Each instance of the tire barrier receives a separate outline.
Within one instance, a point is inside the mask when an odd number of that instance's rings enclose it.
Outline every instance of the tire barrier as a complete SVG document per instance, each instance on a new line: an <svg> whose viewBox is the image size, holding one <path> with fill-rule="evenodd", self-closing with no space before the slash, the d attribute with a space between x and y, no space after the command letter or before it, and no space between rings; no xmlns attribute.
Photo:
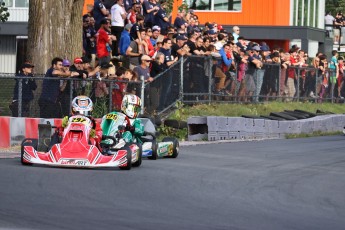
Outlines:
<svg viewBox="0 0 345 230"><path fill-rule="evenodd" d="M200 117L191 117L187 119L188 135L188 141L197 141L206 140L210 141L227 140L237 140L274 139L285 138L285 134L290 134L311 133L317 131L327 132L342 131L345 124L345 114L330 114L313 116L313 114L304 115L310 118L298 119L296 117L302 117L305 113L299 112L299 114L286 111L283 113L273 113L269 116L257 118L239 117L218 117L214 116ZM266 119L270 116L278 117L278 119ZM284 120L284 117L289 119ZM296 120L289 120L293 118ZM295 117L292 115L297 114Z"/></svg>

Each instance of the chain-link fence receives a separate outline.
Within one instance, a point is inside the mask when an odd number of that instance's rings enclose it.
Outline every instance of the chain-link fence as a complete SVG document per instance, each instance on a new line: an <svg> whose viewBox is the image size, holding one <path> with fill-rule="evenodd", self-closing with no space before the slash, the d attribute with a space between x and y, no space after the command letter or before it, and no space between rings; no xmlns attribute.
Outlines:
<svg viewBox="0 0 345 230"><path fill-rule="evenodd" d="M27 77L17 77L13 74L0 74L2 89L0 93L0 115L9 116L42 117L43 110L41 93L44 78L52 84L58 85L60 90L58 97L51 102L55 112L53 116L57 118L69 115L72 99L78 95L87 95L94 101L93 117L101 117L108 112L119 109L121 102L121 92L119 92L119 84L126 84L127 92L133 93L141 97L143 102L143 113L154 115L159 115L175 105L176 101L181 101L185 104L210 103L241 103L245 102L254 103L268 101L285 101L338 102L343 103L344 88L342 75L336 78L335 70L329 69L325 71L311 67L294 67L282 68L281 63L267 63L260 69L249 72L245 65L238 64L234 68L225 71L218 65L218 61L208 57L191 56L187 58L182 58L172 66L157 76L153 82L145 83L141 80L137 81L111 80L105 79L101 80L95 79L47 78L43 76ZM38 87L33 91L33 100L27 100L27 86L33 79ZM18 99L13 103L14 88L18 87Z"/></svg>

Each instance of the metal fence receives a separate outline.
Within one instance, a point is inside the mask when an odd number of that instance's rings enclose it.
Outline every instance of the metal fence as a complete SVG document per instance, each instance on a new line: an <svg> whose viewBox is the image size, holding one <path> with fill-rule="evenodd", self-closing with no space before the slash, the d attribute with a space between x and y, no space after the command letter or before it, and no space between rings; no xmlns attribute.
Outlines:
<svg viewBox="0 0 345 230"><path fill-rule="evenodd" d="M222 92L217 91L215 86L219 83L219 77L215 75L215 70L219 66L209 57L192 56L187 58L182 58L168 69L156 77L153 82L145 83L141 80L133 82L114 80L102 80L108 89L109 94L100 98L96 97L95 90L100 81L96 79L87 79L83 80L75 79L62 79L51 78L50 81L59 81L61 85L65 82L69 86L56 102L57 110L56 118L68 115L71 101L74 96L84 94L90 96L95 103L93 117L100 117L106 113L115 109L114 95L116 90L115 84L121 82L127 84L127 89L141 97L143 102L143 111L148 114L161 114L175 105L176 101L180 101L185 104L212 103L254 103L268 101L309 101L317 103L326 102L343 102L344 88L341 81L334 78L335 72L330 70L323 72L313 67L290 67L286 69L281 68L280 64L267 64L250 74L243 68L239 66L225 73L225 88ZM34 78L38 86L34 93L34 99L28 103L22 96L23 85L29 78L16 78L14 74L0 74L0 78L2 89L0 93L0 116L12 116L10 106L12 102L15 80L18 80L19 91L18 102L15 106L19 116L23 116L23 105L30 104L30 111L27 117L40 117L39 100L41 93L44 76L35 76ZM288 79L293 76L293 80Z"/></svg>

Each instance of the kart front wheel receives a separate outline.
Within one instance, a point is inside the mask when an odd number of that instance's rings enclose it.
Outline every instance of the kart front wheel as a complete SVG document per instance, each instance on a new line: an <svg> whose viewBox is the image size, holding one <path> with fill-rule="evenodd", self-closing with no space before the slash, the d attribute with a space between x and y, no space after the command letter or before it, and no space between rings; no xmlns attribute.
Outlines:
<svg viewBox="0 0 345 230"><path fill-rule="evenodd" d="M155 139L152 141L152 155L147 157L149 158L148 159L152 160L156 160L158 156L157 149L158 151L157 142Z"/></svg>
<svg viewBox="0 0 345 230"><path fill-rule="evenodd" d="M130 170L132 165L132 151L128 145L126 145L122 148L120 149L122 150L126 150L127 152L127 165L125 166L120 166L120 169L123 170Z"/></svg>
<svg viewBox="0 0 345 230"><path fill-rule="evenodd" d="M172 142L173 144L173 154L169 156L166 157L173 158L177 158L177 157L179 153L179 141L175 138L171 137L167 137L163 139L162 142Z"/></svg>
<svg viewBox="0 0 345 230"><path fill-rule="evenodd" d="M139 149L138 150L137 159L138 157L137 161L132 164L133 167L139 167L141 165L142 161L142 147L141 143L136 143L136 145L137 145Z"/></svg>
<svg viewBox="0 0 345 230"><path fill-rule="evenodd" d="M27 138L23 140L21 146L21 163L24 165L32 165L32 163L27 163L29 162L24 161L24 147L27 146L32 146L36 151L37 149L38 143L38 139Z"/></svg>

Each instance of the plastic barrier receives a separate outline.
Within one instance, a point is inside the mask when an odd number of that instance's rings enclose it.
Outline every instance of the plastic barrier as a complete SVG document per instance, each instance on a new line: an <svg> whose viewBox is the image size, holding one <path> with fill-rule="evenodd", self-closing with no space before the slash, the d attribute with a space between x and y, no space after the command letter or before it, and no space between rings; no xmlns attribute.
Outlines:
<svg viewBox="0 0 345 230"><path fill-rule="evenodd" d="M210 141L242 139L243 140L268 139L274 139L285 138L285 134L311 133L317 131L327 132L342 131L345 124L345 114L334 114L330 115L321 115L314 117L305 119L280 121L276 120L262 119L235 117L217 117L213 116L203 117L192 117L187 120L188 130L188 141L204 140L206 139Z"/></svg>

